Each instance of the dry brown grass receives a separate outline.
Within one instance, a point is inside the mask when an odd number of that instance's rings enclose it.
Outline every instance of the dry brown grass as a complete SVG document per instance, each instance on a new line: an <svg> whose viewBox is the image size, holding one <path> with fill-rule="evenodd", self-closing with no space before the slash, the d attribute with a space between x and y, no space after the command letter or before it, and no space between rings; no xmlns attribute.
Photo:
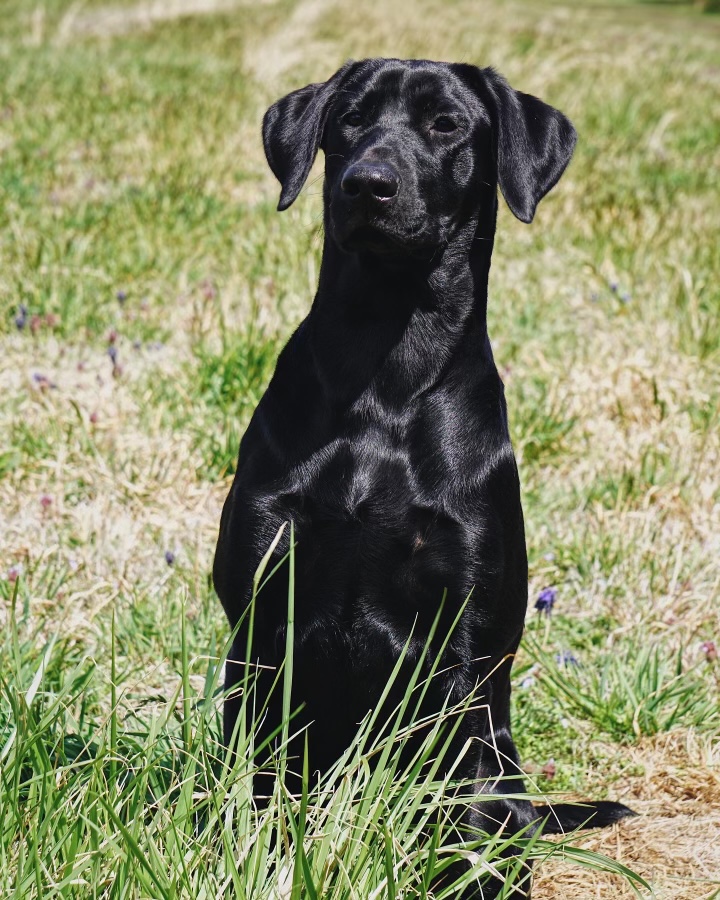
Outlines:
<svg viewBox="0 0 720 900"><path fill-rule="evenodd" d="M626 751L628 768L642 771L642 775L622 778L616 784L616 790L622 790L627 802L639 813L639 817L607 831L595 832L581 839L579 846L605 854L625 864L649 880L659 900L708 900L718 892L720 867L720 743L687 731L645 740ZM569 895L600 900L637 896L619 877L600 873L592 874L560 859L553 859L542 867L536 880L536 899L542 900Z"/></svg>

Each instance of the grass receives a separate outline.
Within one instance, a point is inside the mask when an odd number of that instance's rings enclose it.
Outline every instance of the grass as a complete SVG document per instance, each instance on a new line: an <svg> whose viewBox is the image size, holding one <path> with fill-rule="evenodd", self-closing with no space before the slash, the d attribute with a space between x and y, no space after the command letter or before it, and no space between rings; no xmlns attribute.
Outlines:
<svg viewBox="0 0 720 900"><path fill-rule="evenodd" d="M520 858L504 856L509 839L456 836L449 818L456 803L453 780L438 777L438 751L452 738L462 707L480 700L472 698L425 723L427 736L409 762L400 755L418 720L406 714L419 704L427 684L418 680L423 660L419 661L403 701L385 723L377 710L364 721L347 753L317 786L309 786L307 763L288 756L287 746L293 730L289 701L292 676L292 573L288 612L288 652L284 671L277 674L285 711L277 770L303 765L303 791L298 799L285 794L279 778L267 809L258 810L251 801L253 778L258 771L252 755L259 752L241 714L236 758L227 758L218 743L218 660L208 660L201 689L193 688L186 625L181 617L179 675L171 697L155 700L155 711L133 709L128 673L121 671L123 654L112 622L110 648L110 708L98 709L99 666L66 640L53 637L43 643L30 630L27 614L17 617L17 589L10 601L10 625L3 648L13 673L14 683L0 682L4 716L0 723L1 790L9 801L2 820L0 885L5 896L87 896L215 897L231 890L236 897L309 897L432 897L448 900L462 887L498 872L506 878L507 897L528 878L526 864L561 852L589 869L616 873L643 887L648 885L625 867L590 851L521 834L511 842ZM448 870L455 855L474 856L474 870L459 877ZM244 702L254 705L252 674L247 672ZM401 672L401 658L388 685Z"/></svg>
<svg viewBox="0 0 720 900"><path fill-rule="evenodd" d="M661 898L708 900L720 890L720 671L707 642L720 643L719 556L720 262L720 132L716 117L720 20L690 4L509 2L419 1L407 8L326 0L256 4L186 0L158 4L7 0L0 37L0 456L0 895L11 897L214 897L229 882L246 897L421 897L441 860L435 841L442 786L422 767L398 777L397 737L386 742L385 762L371 775L364 735L325 786L294 801L278 791L265 820L248 807L248 782L219 752L217 673L228 631L208 578L219 514L244 426L271 373L276 352L307 310L316 283L320 248L320 169L290 211L276 214L277 187L263 159L258 126L264 108L285 90L328 76L347 56L406 55L492 63L520 88L538 94L570 115L581 134L576 158L529 228L502 209L491 280L490 329L506 389L523 485L531 568L529 628L514 674L515 731L532 790L625 800L643 815L618 830L557 845L517 839L536 863L535 896L629 897L649 892L605 855L643 876ZM535 614L531 601L548 585L559 590L551 618ZM477 873L499 855L492 841L476 846ZM418 843L417 816L426 816L428 841Z"/></svg>

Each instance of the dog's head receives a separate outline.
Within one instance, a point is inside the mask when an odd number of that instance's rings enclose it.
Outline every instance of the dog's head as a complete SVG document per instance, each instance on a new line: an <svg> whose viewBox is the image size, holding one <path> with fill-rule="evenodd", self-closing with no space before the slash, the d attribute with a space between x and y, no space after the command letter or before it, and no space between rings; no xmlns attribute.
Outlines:
<svg viewBox="0 0 720 900"><path fill-rule="evenodd" d="M325 151L326 227L341 249L396 255L413 254L442 247L485 205L494 205L497 184L513 213L524 222L532 221L538 203L555 184L570 161L576 138L574 127L562 113L532 96L515 91L497 72L464 64L376 59L346 64L326 82L309 85L282 98L267 111L263 124L264 147L269 164L282 186L279 209L286 209L298 196L320 147Z"/></svg>

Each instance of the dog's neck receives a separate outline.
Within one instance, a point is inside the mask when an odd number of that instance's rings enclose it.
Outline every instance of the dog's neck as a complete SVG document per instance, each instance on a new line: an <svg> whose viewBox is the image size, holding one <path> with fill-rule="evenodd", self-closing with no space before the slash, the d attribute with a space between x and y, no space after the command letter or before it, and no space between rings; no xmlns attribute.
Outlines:
<svg viewBox="0 0 720 900"><path fill-rule="evenodd" d="M324 383L339 400L360 396L369 386L375 393L392 395L398 403L408 402L438 381L450 360L455 357L462 343L473 342L472 352L479 366L494 367L486 326L487 291L495 222L496 206L491 217L468 222L442 250L438 250L431 259L404 262L386 261L379 257L341 251L326 230L319 289L308 320L313 354Z"/></svg>

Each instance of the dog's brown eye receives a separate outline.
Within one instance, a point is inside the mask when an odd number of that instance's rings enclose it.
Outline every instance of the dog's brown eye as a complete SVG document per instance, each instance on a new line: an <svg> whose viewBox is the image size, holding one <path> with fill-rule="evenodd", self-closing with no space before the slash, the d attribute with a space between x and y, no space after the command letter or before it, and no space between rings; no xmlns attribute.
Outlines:
<svg viewBox="0 0 720 900"><path fill-rule="evenodd" d="M360 125L362 121L362 117L360 113L356 111L352 111L347 113L343 117L343 122L348 125L352 127L356 127Z"/></svg>
<svg viewBox="0 0 720 900"><path fill-rule="evenodd" d="M447 116L439 116L433 123L432 129L441 133L449 133L455 131L458 127L454 120Z"/></svg>

